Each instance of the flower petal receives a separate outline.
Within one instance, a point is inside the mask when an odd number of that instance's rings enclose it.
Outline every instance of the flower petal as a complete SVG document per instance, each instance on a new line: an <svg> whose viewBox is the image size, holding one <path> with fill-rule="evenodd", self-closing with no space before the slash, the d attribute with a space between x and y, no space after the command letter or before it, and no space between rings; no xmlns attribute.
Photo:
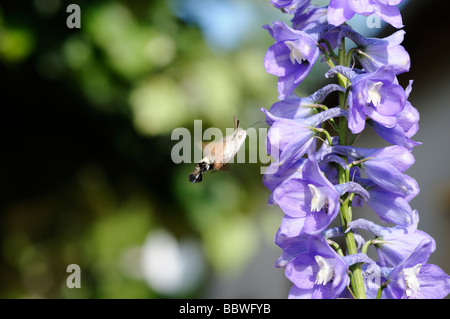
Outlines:
<svg viewBox="0 0 450 319"><path fill-rule="evenodd" d="M407 195L411 194L413 190L406 179L404 174L400 173L395 167L390 164L380 161L369 161L362 163L364 171L368 177L370 179L379 186L397 194Z"/></svg>
<svg viewBox="0 0 450 319"><path fill-rule="evenodd" d="M264 60L264 64L266 72L281 77L285 76L292 73L295 67L292 63L290 59L290 51L286 45L282 42L278 42L269 47L266 53Z"/></svg>
<svg viewBox="0 0 450 319"><path fill-rule="evenodd" d="M409 225L413 222L413 212L410 206L407 201L399 195L383 189L379 187L375 187L369 190L370 197L367 201L368 206L375 212L382 221L386 222L390 222L405 227Z"/></svg>
<svg viewBox="0 0 450 319"><path fill-rule="evenodd" d="M420 285L420 289L414 294L413 298L420 299L441 299L446 297L450 292L450 276L445 273L442 269L435 265L431 264L426 264L421 266L418 279Z"/></svg>
<svg viewBox="0 0 450 319"><path fill-rule="evenodd" d="M336 26L340 25L346 21L351 19L354 15L355 13L348 5L348 1L346 0L330 0L330 3L328 7L328 12L327 14L328 22Z"/></svg>
<svg viewBox="0 0 450 319"><path fill-rule="evenodd" d="M311 212L311 207L310 205L312 197L311 193L309 189L307 181L296 178L291 178L280 185L274 190L273 197L274 201L280 206L284 213L292 217L306 217L307 214Z"/></svg>
<svg viewBox="0 0 450 319"><path fill-rule="evenodd" d="M410 139L405 133L399 124L397 124L393 127L388 127L384 126L373 120L369 119L368 122L369 124L375 132L377 134L389 143L402 146L410 150L415 146L423 144L420 142L416 142ZM398 123L398 116L397 121Z"/></svg>

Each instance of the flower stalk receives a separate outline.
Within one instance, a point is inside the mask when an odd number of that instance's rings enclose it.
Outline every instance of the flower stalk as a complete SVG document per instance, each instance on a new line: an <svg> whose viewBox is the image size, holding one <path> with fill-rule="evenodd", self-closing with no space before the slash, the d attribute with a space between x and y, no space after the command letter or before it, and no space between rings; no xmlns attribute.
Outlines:
<svg viewBox="0 0 450 319"><path fill-rule="evenodd" d="M354 295L357 299L365 299L366 297L362 272L362 264L356 264L350 267L350 271L352 274L350 277ZM349 205L349 197L347 193L342 199L343 201L341 205L340 214L343 228L347 228L351 220L351 208ZM344 116L339 119L339 145L347 145L347 139L348 127L347 120ZM349 254L355 254L358 252L352 230L351 230L345 234L345 240L347 248ZM340 65L348 66L346 64L348 60L345 50L345 41L342 39L340 46L338 59ZM345 169L339 165L339 184L344 184L349 182L350 168ZM339 92L339 101L341 109L346 109L346 92ZM338 84L347 90L348 82L344 75L338 74ZM347 160L344 156L344 159L347 163Z"/></svg>

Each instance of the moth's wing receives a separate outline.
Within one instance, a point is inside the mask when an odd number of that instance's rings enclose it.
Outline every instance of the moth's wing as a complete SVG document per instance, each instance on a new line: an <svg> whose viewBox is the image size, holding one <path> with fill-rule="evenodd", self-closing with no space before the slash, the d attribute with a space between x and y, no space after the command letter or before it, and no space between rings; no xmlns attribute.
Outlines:
<svg viewBox="0 0 450 319"><path fill-rule="evenodd" d="M221 140L217 142L211 142L205 147L204 152L203 150L205 156L209 157L215 164L216 162L220 163L222 162L224 149L224 144Z"/></svg>
<svg viewBox="0 0 450 319"><path fill-rule="evenodd" d="M202 152L205 152L205 150L208 146L210 144L215 142L213 141L214 142L208 141L196 141L194 144L195 148L202 150Z"/></svg>

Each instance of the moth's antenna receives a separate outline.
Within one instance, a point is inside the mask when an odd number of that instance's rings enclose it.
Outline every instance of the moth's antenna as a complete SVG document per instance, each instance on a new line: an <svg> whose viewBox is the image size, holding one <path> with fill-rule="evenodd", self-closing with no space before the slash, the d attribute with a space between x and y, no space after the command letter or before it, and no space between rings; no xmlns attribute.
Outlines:
<svg viewBox="0 0 450 319"><path fill-rule="evenodd" d="M234 127L236 131L239 127L240 121L236 119L236 116L233 116L234 122Z"/></svg>
<svg viewBox="0 0 450 319"><path fill-rule="evenodd" d="M233 116L234 120L234 126L236 130L238 129L240 124L240 120L237 120L235 116ZM249 128L253 127L258 124L263 122L265 121L261 121L262 120L255 122L255 123L248 127Z"/></svg>

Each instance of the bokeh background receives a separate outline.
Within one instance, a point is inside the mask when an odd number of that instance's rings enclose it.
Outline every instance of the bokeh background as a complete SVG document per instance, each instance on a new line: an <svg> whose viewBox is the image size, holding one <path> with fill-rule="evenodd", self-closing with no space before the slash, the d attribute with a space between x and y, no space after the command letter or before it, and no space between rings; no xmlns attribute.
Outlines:
<svg viewBox="0 0 450 319"><path fill-rule="evenodd" d="M262 184L261 163L231 164L225 171L206 175L202 184L190 184L186 178L196 164L171 162L171 149L178 141L170 139L172 131L181 126L193 131L194 120L202 119L203 129L232 127L234 114L240 119L242 127L265 127L260 107L268 108L277 100L276 77L264 73L263 56L273 40L261 26L277 19L288 22L290 18L274 9L268 1L254 0L82 1L35 0L31 1L1 1L0 6L0 135L1 147L0 188L0 298L286 298L290 285L282 270L272 267L281 250L272 242L283 213L279 208L266 206L269 193ZM419 228L434 236L438 249L429 259L450 274L450 254L446 244L450 241L450 181L448 138L450 63L445 35L450 28L439 1L407 1L402 6L406 35L404 44L412 59L412 71L398 78L405 87L410 78L415 80L410 101L421 113L420 130L414 139L424 143L414 149L416 164L407 172L418 180L422 192L410 204L420 212ZM300 95L309 95L324 84L325 65L318 65L296 92ZM377 29L368 29L365 18L355 18L350 21L365 36L387 36L396 30L384 23ZM66 25L67 7L72 2L81 7L81 29L69 29ZM68 264L78 264L81 269L81 289L69 289L66 284ZM386 145L368 129L357 143L366 147L380 147ZM354 215L367 218L371 213L362 209ZM321 5L327 1L312 1ZM244 152L249 152L248 140Z"/></svg>

